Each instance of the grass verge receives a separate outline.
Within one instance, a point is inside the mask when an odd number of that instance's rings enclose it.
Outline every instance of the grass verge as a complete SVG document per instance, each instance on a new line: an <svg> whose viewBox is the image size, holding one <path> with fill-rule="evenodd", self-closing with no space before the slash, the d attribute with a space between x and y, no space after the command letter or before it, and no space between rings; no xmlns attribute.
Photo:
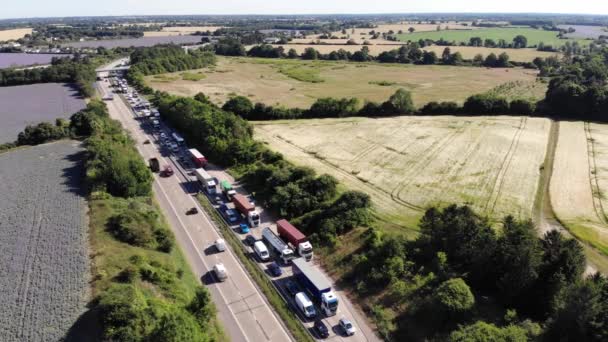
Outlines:
<svg viewBox="0 0 608 342"><path fill-rule="evenodd" d="M157 205L152 199L143 197L128 199L118 198L103 194L99 196L92 193L89 203L89 218L90 240L92 252L92 293L94 299L116 282L119 275L128 265L132 265L135 257L139 259L175 274L178 280L166 288L141 279L134 280L134 285L153 298L161 299L180 306L185 306L191 301L195 294L195 290L200 284L192 272L181 251L177 245L173 247L170 253L164 253L152 249L134 246L117 240L107 230L109 220L114 215L125 210L135 203L144 203L153 207L160 213ZM224 333L219 322L214 318L209 327L213 330L207 332L217 341L229 341L228 337ZM162 213L159 219L166 225Z"/></svg>
<svg viewBox="0 0 608 342"><path fill-rule="evenodd" d="M311 66L291 66L287 67L280 67L279 72L291 78L302 82L315 83L321 83L325 81L319 74L320 72L319 67Z"/></svg>
<svg viewBox="0 0 608 342"><path fill-rule="evenodd" d="M253 260L246 255L242 243L233 233L230 228L219 215L203 194L196 197L204 209L209 215L212 220L222 231L224 239L229 243L233 251L240 260L256 283L285 324L295 339L302 342L307 341L315 341L296 316L271 282L264 273Z"/></svg>

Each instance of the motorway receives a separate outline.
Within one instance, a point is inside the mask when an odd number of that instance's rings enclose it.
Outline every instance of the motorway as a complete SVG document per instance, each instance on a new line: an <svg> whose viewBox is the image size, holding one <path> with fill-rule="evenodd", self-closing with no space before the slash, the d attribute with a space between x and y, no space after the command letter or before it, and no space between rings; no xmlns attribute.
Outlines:
<svg viewBox="0 0 608 342"><path fill-rule="evenodd" d="M162 178L155 174L154 190L159 203L173 230L179 243L195 273L208 285L219 312L219 318L233 341L247 340L252 341L289 341L291 337L240 264L231 252L212 255L206 255L203 250L219 237L217 227L208 219L192 194L198 191L196 179L188 174L192 170L180 163L176 157L157 144L156 135L145 131L140 120L135 119L136 115L124 101L121 96L114 96L114 100L107 102L111 117L120 121L136 141L138 150L146 160L153 157L159 158L162 167L169 164L176 171L174 177ZM345 292L334 286L334 292L338 295L340 302L337 315L322 319L330 331L329 341L380 341L363 314L352 305ZM213 283L207 272L216 262L222 262L228 268L229 278L226 283ZM260 240L262 227L270 227L276 232L276 218L272 217L269 212L258 206L257 210L261 215L262 222L259 228L252 229L250 233ZM209 165L206 170L219 180L228 180L238 192L246 194L246 190L241 187L225 170ZM273 279L273 283L294 308L293 299L283 290L284 281L293 275L291 267L283 267L283 276ZM338 325L338 319L344 316L352 321L357 330L355 336L344 337ZM196 206L203 214L185 216L186 210ZM111 93L108 82L98 82L103 93ZM313 322L305 320L299 312L294 309L308 329L312 331ZM266 270L267 264L259 263L261 269ZM250 247L246 247L250 253L254 254ZM165 133L169 135L169 130L165 129ZM143 144L147 140L153 143ZM244 235L238 238L243 239Z"/></svg>
<svg viewBox="0 0 608 342"><path fill-rule="evenodd" d="M176 172L174 177L161 178L155 173L153 188L157 200L183 252L195 275L205 283L218 310L218 317L231 341L292 341L293 339L229 248L224 253L210 253L208 248L216 239L220 238L217 228L213 225L195 199L188 191L184 191L183 184L189 182L185 175ZM145 160L155 157L161 161L161 167L173 163L162 154L156 144L142 144L147 140L153 140L141 128L132 111L118 95L111 101L106 101L111 117L120 121L136 142L136 147ZM216 282L209 271L218 262L224 263L230 277L224 282ZM101 90L107 93L111 93L108 82L97 82ZM199 215L185 215L186 211L193 207L199 207Z"/></svg>

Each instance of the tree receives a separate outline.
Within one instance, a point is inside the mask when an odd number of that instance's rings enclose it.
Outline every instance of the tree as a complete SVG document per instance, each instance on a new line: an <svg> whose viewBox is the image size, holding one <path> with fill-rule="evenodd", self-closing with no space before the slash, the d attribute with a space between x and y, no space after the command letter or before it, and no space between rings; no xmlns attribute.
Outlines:
<svg viewBox="0 0 608 342"><path fill-rule="evenodd" d="M496 66L499 67L508 67L509 65L509 57L507 53L505 51L498 56L498 58Z"/></svg>
<svg viewBox="0 0 608 342"><path fill-rule="evenodd" d="M530 290L538 278L538 273L541 265L542 251L532 221L516 221L512 216L507 216L503 222L503 234L498 240L495 261L495 271L498 276L497 285L503 299L507 304L524 306L530 302L531 298L528 297Z"/></svg>
<svg viewBox="0 0 608 342"><path fill-rule="evenodd" d="M99 302L100 317L103 324L104 336L106 339L125 341L143 341L150 331L150 324L147 311L148 309L148 304L145 297L138 288L129 284L113 284L105 291L100 295Z"/></svg>
<svg viewBox="0 0 608 342"><path fill-rule="evenodd" d="M476 65L482 65L484 63L484 59L482 54L476 54L474 58L473 59L473 63Z"/></svg>
<svg viewBox="0 0 608 342"><path fill-rule="evenodd" d="M388 112L390 112L396 115L403 114L408 114L414 112L415 108L411 96L410 92L402 88L400 88L390 97L388 101L383 104L384 109Z"/></svg>
<svg viewBox="0 0 608 342"><path fill-rule="evenodd" d="M475 299L469 287L463 279L459 278L453 278L442 283L436 290L434 296L437 300L440 307L450 315L460 315L472 309L475 303Z"/></svg>
<svg viewBox="0 0 608 342"><path fill-rule="evenodd" d="M422 57L422 63L425 64L429 65L436 64L438 59L436 53L433 51L424 51Z"/></svg>
<svg viewBox="0 0 608 342"><path fill-rule="evenodd" d="M299 56L296 50L292 48L290 49L289 50L287 56L288 58L293 59L298 58Z"/></svg>
<svg viewBox="0 0 608 342"><path fill-rule="evenodd" d="M483 41L482 40L480 37L472 37L469 42L469 46L473 46L477 47L482 46Z"/></svg>
<svg viewBox="0 0 608 342"><path fill-rule="evenodd" d="M513 47L516 48L526 48L527 46L527 39L525 36L521 35L517 35L517 36L513 38Z"/></svg>
<svg viewBox="0 0 608 342"><path fill-rule="evenodd" d="M306 48L302 54L302 59L307 60L317 60L319 57L319 52L313 48L309 47L310 48Z"/></svg>
<svg viewBox="0 0 608 342"><path fill-rule="evenodd" d="M415 30L415 28L413 27L409 27L408 31L409 31L410 34L414 32Z"/></svg>
<svg viewBox="0 0 608 342"><path fill-rule="evenodd" d="M451 59L451 51L449 47L445 47L442 53L442 62L445 64L449 64Z"/></svg>
<svg viewBox="0 0 608 342"><path fill-rule="evenodd" d="M227 101L223 106L222 109L226 111L231 112L240 116L246 119L249 118L250 113L253 109L253 105L251 101L247 97L241 96L234 96Z"/></svg>
<svg viewBox="0 0 608 342"><path fill-rule="evenodd" d="M486 58L483 64L488 67L496 67L498 62L498 58L497 57L494 53L490 53Z"/></svg>

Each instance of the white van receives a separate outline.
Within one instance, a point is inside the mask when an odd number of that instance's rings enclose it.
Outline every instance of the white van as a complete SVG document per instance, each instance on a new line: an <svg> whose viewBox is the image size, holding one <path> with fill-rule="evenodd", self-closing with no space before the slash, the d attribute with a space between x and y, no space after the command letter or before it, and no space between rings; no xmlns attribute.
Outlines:
<svg viewBox="0 0 608 342"><path fill-rule="evenodd" d="M316 311L312 302L305 293L301 292L300 292L295 295L296 306L300 309L300 310L307 318L311 318L316 316Z"/></svg>
<svg viewBox="0 0 608 342"><path fill-rule="evenodd" d="M263 242L261 241L256 241L254 244L254 248L253 248L255 252L262 261L265 261L269 259L269 253L267 248Z"/></svg>
<svg viewBox="0 0 608 342"><path fill-rule="evenodd" d="M217 239L214 244L218 252L222 252L225 251L226 247L225 242L223 239Z"/></svg>
<svg viewBox="0 0 608 342"><path fill-rule="evenodd" d="M226 280L228 276L227 273L225 266L221 263L214 265L213 270L214 273L218 280L222 282Z"/></svg>

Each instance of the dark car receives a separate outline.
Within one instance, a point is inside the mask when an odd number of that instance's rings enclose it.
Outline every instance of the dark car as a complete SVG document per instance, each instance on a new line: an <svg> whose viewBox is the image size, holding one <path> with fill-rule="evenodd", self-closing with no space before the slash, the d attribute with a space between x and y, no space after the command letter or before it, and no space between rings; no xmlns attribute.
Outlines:
<svg viewBox="0 0 608 342"><path fill-rule="evenodd" d="M275 277L281 276L283 272L279 265L275 262L273 262L268 265L268 269L272 276L273 275Z"/></svg>
<svg viewBox="0 0 608 342"><path fill-rule="evenodd" d="M245 243L250 246L253 246L254 244L257 240L253 235L247 235L245 239Z"/></svg>
<svg viewBox="0 0 608 342"><path fill-rule="evenodd" d="M198 209L195 207L193 207L187 211L186 214L187 215L193 215L198 213Z"/></svg>
<svg viewBox="0 0 608 342"><path fill-rule="evenodd" d="M290 296L293 297L298 293L301 292L301 291L298 285L292 280L287 280L285 283L285 287Z"/></svg>
<svg viewBox="0 0 608 342"><path fill-rule="evenodd" d="M327 327L321 320L316 320L313 327L316 332L321 338L325 338L329 337L329 331Z"/></svg>

